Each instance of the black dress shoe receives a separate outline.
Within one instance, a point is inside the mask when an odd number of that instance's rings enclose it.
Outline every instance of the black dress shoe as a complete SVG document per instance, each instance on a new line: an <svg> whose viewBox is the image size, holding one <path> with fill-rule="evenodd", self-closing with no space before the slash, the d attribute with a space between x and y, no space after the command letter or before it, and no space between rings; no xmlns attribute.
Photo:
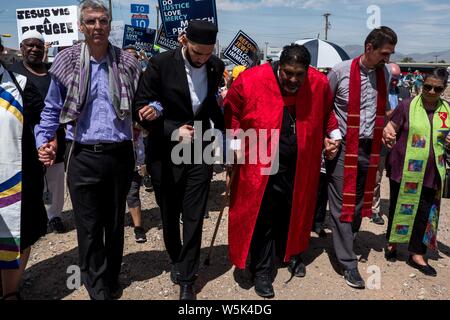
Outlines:
<svg viewBox="0 0 450 320"><path fill-rule="evenodd" d="M357 268L346 270L344 272L344 278L347 284L348 285L353 288L360 289L364 289L365 287L365 283L360 274Z"/></svg>
<svg viewBox="0 0 450 320"><path fill-rule="evenodd" d="M179 284L179 279L178 281L179 275L180 274L175 265L172 265L171 271L170 273L170 277L171 281L175 284Z"/></svg>
<svg viewBox="0 0 450 320"><path fill-rule="evenodd" d="M296 277L305 277L306 273L306 267L303 261L300 256L296 256L292 257L288 265L288 270L291 274L292 275Z"/></svg>
<svg viewBox="0 0 450 320"><path fill-rule="evenodd" d="M264 298L273 298L275 295L271 279L272 278L268 275L264 275L260 276L255 276L254 282L255 286L255 293Z"/></svg>
<svg viewBox="0 0 450 320"><path fill-rule="evenodd" d="M412 256L409 256L408 261L407 259L407 264L412 267L418 270L424 274L428 276L435 277L437 276L437 271L432 267L429 264L425 265L421 265L417 263L413 260Z"/></svg>
<svg viewBox="0 0 450 320"><path fill-rule="evenodd" d="M179 300L196 300L196 292L195 294L194 286L191 284L180 284L180 296Z"/></svg>
<svg viewBox="0 0 450 320"><path fill-rule="evenodd" d="M390 250L386 248L385 251L385 259L388 261L393 262L397 260L397 250L395 249Z"/></svg>

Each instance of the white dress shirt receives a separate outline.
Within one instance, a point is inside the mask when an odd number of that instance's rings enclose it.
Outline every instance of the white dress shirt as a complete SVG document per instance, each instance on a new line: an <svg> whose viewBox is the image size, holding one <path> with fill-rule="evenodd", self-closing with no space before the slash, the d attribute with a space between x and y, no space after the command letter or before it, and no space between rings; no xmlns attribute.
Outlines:
<svg viewBox="0 0 450 320"><path fill-rule="evenodd" d="M203 102L207 96L208 87L207 74L206 64L199 68L192 67L186 57L185 52L186 48L183 48L182 51L189 88L192 105L193 112L195 116L199 112Z"/></svg>

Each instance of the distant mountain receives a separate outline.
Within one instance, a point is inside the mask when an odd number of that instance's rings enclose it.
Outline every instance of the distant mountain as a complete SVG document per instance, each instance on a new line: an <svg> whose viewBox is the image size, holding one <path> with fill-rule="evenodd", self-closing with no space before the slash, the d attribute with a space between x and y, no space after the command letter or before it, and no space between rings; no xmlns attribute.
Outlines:
<svg viewBox="0 0 450 320"><path fill-rule="evenodd" d="M445 50L447 51L433 52L421 54L417 53L407 54L397 53L392 56L392 61L398 62L405 58L405 57L409 57L413 58L415 62L436 62L436 55L438 61L444 60L448 63L450 63L450 50ZM359 45L348 45L343 47L343 48L348 54L352 59L362 54L364 50L364 47Z"/></svg>

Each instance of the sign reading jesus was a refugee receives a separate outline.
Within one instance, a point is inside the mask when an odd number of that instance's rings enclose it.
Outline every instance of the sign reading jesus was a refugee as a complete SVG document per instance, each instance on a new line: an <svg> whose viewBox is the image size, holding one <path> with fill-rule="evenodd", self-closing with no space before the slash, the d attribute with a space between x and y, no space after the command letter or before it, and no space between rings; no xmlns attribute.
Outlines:
<svg viewBox="0 0 450 320"><path fill-rule="evenodd" d="M224 56L231 60L233 62L238 65L242 65L248 68L255 65L258 60L258 47L256 43L247 35L243 31L239 31L233 40L224 52Z"/></svg>
<svg viewBox="0 0 450 320"><path fill-rule="evenodd" d="M77 25L78 15L76 6L63 6L59 7L47 7L39 8L17 9L16 14L19 44L21 43L23 33L29 30L35 30L42 34L46 42L49 42L53 47L68 46L72 46L74 42L78 40L78 32Z"/></svg>
<svg viewBox="0 0 450 320"><path fill-rule="evenodd" d="M195 20L199 19L203 20L207 20L217 25L217 13L215 0L159 0L159 6L166 37L169 38L175 38L182 32L184 32L190 20Z"/></svg>

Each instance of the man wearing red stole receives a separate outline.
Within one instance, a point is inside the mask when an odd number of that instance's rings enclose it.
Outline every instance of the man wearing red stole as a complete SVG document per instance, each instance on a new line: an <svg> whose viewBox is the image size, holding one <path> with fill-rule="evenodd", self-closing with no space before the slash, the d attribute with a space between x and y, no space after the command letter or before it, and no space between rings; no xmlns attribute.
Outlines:
<svg viewBox="0 0 450 320"><path fill-rule="evenodd" d="M340 137L337 121L332 111L332 97L327 78L309 65L311 60L310 54L305 47L298 45L291 45L284 48L279 62L258 66L243 72L233 83L225 99L225 117L226 127L231 130L236 138L238 131L246 133L254 131L258 141L249 142L245 139L241 139L233 146L240 149L240 163L234 166L229 217L229 252L232 263L239 269L245 269L248 256L250 256L249 268L254 278L256 294L269 299L275 295L272 284L276 268L276 257L288 264L288 268L294 276L305 277L305 267L299 255L307 249L314 216L324 140L326 132L330 133L326 140L327 154L330 159L337 154ZM250 160L258 148L267 148L267 155L271 155L271 161L267 161L259 154L254 162Z"/></svg>
<svg viewBox="0 0 450 320"><path fill-rule="evenodd" d="M383 127L385 123L385 113L388 102L389 70L386 65L389 61L390 55L394 53L397 42L397 36L394 31L387 27L381 27L373 30L368 36L365 42L365 51L363 55L353 60L345 61L335 66L328 76L334 97L334 108L343 138L341 148L335 160L328 163L327 170L329 177L329 203L332 219L333 244L338 260L343 268L345 281L351 287L363 289L365 284L358 270L358 261L353 249L353 243L361 224L362 217L371 217L373 194L377 169L380 157Z"/></svg>

